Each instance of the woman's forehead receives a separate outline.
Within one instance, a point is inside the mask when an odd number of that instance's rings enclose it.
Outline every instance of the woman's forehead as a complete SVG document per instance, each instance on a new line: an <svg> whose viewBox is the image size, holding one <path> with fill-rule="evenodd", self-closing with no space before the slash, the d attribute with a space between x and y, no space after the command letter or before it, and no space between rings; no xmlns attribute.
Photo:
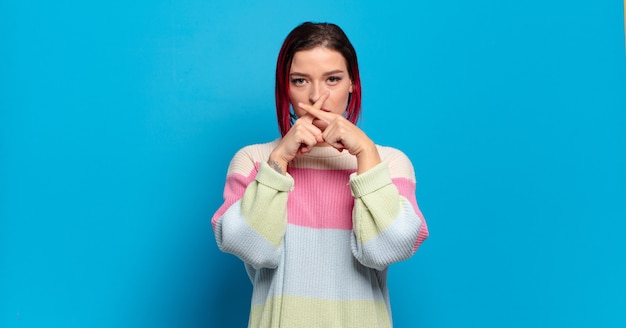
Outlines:
<svg viewBox="0 0 626 328"><path fill-rule="evenodd" d="M299 72L302 70L320 70L324 71L341 70L345 71L347 68L345 59L339 51L323 47L317 47L312 49L299 51L295 53L293 58L290 72Z"/></svg>

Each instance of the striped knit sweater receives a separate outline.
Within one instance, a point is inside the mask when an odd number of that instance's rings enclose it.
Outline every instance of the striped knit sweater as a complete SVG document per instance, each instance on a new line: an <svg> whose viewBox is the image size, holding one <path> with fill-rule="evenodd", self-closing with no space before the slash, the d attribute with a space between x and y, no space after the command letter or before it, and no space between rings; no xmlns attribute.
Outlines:
<svg viewBox="0 0 626 328"><path fill-rule="evenodd" d="M331 147L315 147L311 153L297 158L289 164L287 176L276 172L266 163L270 153L278 144L278 140L268 143L248 146L238 151L232 160L227 174L223 204L213 216L212 222L218 246L222 251L236 255L243 261L253 285L249 327L392 327L392 322L386 280L388 265L409 258L428 235L427 226L415 200L415 181L412 164L403 153L393 148L377 146L383 162L362 174L356 175L356 159L346 151L340 152Z"/></svg>

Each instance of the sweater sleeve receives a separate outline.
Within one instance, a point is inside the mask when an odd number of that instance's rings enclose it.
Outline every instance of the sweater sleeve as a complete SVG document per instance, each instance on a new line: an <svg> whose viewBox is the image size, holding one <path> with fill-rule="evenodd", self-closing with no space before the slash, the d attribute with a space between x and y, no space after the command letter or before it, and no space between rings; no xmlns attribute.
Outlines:
<svg viewBox="0 0 626 328"><path fill-rule="evenodd" d="M421 214L414 201L415 183L405 183L410 177L401 177L391 178L388 162L384 162L360 175L352 174L350 178L350 184L355 201L353 211L353 234L351 244L353 254L357 260L365 266L379 270L385 269L388 265L411 257L428 234L428 230ZM412 167L408 161L409 168L412 175ZM407 190L406 184L414 187Z"/></svg>
<svg viewBox="0 0 626 328"><path fill-rule="evenodd" d="M283 249L283 241L287 223L286 216L286 209L288 193L293 187L294 183L290 175L285 176L273 170L266 162L256 163L247 166L252 168L247 176L237 172L238 168L246 167L246 158L239 152L233 159L226 181L223 204L215 214L212 220L216 240L220 250L235 255L248 264L255 268L274 268L278 265Z"/></svg>

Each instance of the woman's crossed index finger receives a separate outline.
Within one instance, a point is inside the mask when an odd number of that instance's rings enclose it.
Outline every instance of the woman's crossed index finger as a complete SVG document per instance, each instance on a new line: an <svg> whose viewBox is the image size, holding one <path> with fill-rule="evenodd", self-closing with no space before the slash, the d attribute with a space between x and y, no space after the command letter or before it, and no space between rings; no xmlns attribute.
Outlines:
<svg viewBox="0 0 626 328"><path fill-rule="evenodd" d="M327 122L327 123L331 121L333 117L333 114L321 110L323 104L328 98L330 94L329 92L325 92L325 93L321 95L319 99L312 105L308 105L303 103L298 103L299 107L316 118L323 121Z"/></svg>

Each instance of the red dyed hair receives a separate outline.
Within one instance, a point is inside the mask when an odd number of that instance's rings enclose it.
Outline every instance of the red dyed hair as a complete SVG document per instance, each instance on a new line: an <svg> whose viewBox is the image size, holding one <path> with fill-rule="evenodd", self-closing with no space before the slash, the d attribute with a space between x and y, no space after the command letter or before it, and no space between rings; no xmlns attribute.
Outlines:
<svg viewBox="0 0 626 328"><path fill-rule="evenodd" d="M282 137L290 130L293 120L293 115L290 110L289 89L289 74L293 57L297 51L309 50L319 46L334 50L342 54L345 60L349 76L352 82L352 91L346 111L346 118L353 123L357 121L361 108L361 87L358 66L357 56L354 48L344 32L340 27L334 24L305 22L291 31L284 41L278 56L276 68L275 97L276 101L277 119Z"/></svg>

